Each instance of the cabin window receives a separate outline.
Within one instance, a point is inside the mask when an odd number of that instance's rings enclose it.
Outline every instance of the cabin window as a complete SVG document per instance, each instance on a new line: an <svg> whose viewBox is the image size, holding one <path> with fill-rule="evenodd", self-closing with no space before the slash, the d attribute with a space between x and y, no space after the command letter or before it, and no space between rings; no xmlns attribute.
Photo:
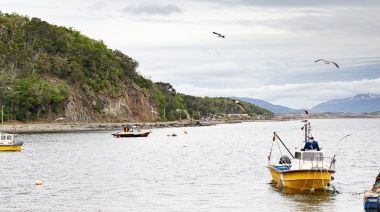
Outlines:
<svg viewBox="0 0 380 212"><path fill-rule="evenodd" d="M6 140L6 136L5 135L1 135L1 140Z"/></svg>
<svg viewBox="0 0 380 212"><path fill-rule="evenodd" d="M318 160L322 160L323 158L323 154L320 152L304 152L303 155L303 160L317 160L318 157Z"/></svg>
<svg viewBox="0 0 380 212"><path fill-rule="evenodd" d="M12 140L12 135L7 135L7 140Z"/></svg>

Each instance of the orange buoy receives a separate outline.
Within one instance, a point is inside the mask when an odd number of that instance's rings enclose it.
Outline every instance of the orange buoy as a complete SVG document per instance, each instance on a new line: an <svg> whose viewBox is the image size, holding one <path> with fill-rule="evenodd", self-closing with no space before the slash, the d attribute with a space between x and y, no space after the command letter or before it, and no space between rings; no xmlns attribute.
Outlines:
<svg viewBox="0 0 380 212"><path fill-rule="evenodd" d="M188 134L188 132L186 131L183 132L186 134Z"/></svg>
<svg viewBox="0 0 380 212"><path fill-rule="evenodd" d="M36 185L42 185L42 181L41 180L37 180L36 183Z"/></svg>
<svg viewBox="0 0 380 212"><path fill-rule="evenodd" d="M170 134L167 134L167 137L170 137Z"/></svg>

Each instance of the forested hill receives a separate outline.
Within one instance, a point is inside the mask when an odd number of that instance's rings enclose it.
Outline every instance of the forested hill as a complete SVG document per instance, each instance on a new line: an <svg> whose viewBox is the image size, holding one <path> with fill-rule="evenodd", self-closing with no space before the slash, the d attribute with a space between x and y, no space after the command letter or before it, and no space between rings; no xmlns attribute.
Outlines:
<svg viewBox="0 0 380 212"><path fill-rule="evenodd" d="M197 119L206 114L220 114L238 111L228 98L201 98L177 93L170 84L161 82L155 83L136 72L139 65L137 61L117 50L108 49L106 45L100 40L93 40L71 28L52 25L38 18L31 18L15 14L0 13L0 101L2 108L4 121L12 120L27 121L50 121L62 116L71 121L101 121L108 122L125 121L129 122L164 121L171 121L190 117ZM267 117L272 117L273 113L267 110L244 102L246 109L245 113Z"/></svg>

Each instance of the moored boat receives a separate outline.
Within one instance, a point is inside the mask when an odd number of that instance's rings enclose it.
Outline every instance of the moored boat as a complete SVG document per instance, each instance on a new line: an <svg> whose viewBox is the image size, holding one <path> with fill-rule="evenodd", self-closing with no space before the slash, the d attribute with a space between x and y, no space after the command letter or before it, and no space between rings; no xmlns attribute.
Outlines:
<svg viewBox="0 0 380 212"><path fill-rule="evenodd" d="M363 201L365 210L366 209L377 209L379 212L379 202L377 201L380 201L380 173L379 173L375 180L375 182L371 190L364 192L364 196Z"/></svg>
<svg viewBox="0 0 380 212"><path fill-rule="evenodd" d="M153 130L145 129L141 129L141 127L140 126L136 126L126 125L127 126L123 126L123 128L118 132L112 133L113 136L118 138L125 137L147 137L152 131Z"/></svg>
<svg viewBox="0 0 380 212"><path fill-rule="evenodd" d="M22 148L23 142L21 141L16 142L15 140L15 136L14 134L4 133L0 132L0 151L18 151L22 150Z"/></svg>
<svg viewBox="0 0 380 212"><path fill-rule="evenodd" d="M282 141L276 132L274 132L272 147L275 141L280 142L286 149L291 156L291 158L285 155L281 157L279 162L275 164L271 163L272 148L268 159L268 168L273 179L277 183L277 187L286 187L296 189L304 190L325 189L333 178L333 174L335 173L335 156L332 158L328 158L324 156L318 143L311 134L311 128L310 123L304 119L305 125L300 129L304 129L305 137L303 148L297 146L294 156Z"/></svg>

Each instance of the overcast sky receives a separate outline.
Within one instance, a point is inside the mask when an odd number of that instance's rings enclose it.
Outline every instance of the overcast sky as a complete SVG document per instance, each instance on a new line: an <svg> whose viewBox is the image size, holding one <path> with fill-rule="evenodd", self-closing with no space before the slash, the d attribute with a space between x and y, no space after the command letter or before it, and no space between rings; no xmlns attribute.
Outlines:
<svg viewBox="0 0 380 212"><path fill-rule="evenodd" d="M102 40L110 49L117 49L141 63L138 70L142 75L156 82L160 81L172 84L177 92L201 97L234 96L254 98L293 108L310 108L324 101L350 97L362 93L371 93L380 94L380 0L268 0L173 0L147 1L117 0L98 1L86 0L33 0L0 0L0 10L4 13L16 13L30 17L37 17L52 24L72 28L93 39ZM340 68L314 60L323 59L336 62ZM219 38L211 32L222 33L226 38Z"/></svg>

